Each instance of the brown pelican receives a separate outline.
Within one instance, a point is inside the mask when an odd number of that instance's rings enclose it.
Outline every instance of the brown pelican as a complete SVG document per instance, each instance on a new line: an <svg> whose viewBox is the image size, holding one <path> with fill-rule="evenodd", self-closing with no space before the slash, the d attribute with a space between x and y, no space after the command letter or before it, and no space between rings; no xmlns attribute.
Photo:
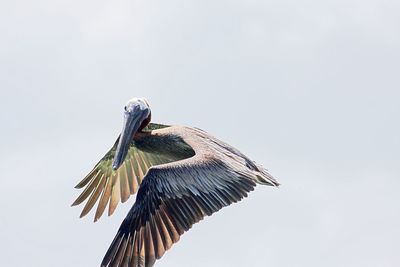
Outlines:
<svg viewBox="0 0 400 267"><path fill-rule="evenodd" d="M151 113L148 102L143 98L132 98L124 108L124 122L122 132L111 149L98 163L94 168L75 188L86 188L72 205L78 205L88 198L80 217L84 216L98 203L94 218L95 222L101 217L108 203L108 215L112 215L118 203L127 201L129 197L137 192L136 201L121 225L100 266L147 267L152 266L173 244L177 242L182 234L190 229L192 225L224 207L241 200L258 184L278 186L278 182L265 169L248 158L236 149L199 129L183 126L172 126L150 123Z"/></svg>

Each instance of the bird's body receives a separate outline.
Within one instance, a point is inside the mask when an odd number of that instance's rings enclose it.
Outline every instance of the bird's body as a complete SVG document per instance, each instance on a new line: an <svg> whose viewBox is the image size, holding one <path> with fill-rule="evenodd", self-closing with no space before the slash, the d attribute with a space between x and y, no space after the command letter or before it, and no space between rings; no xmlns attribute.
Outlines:
<svg viewBox="0 0 400 267"><path fill-rule="evenodd" d="M108 203L110 216L118 203L126 201L130 195L137 193L136 201L121 226L102 262L101 266L109 266L150 267L175 243L184 232L190 229L192 225L222 208L240 200L258 184L277 186L277 181L263 168L248 158L236 149L199 129L183 126L169 126L147 122L143 127L143 118L137 127L138 131L132 134L124 130L113 147L77 187L87 187L73 204L79 204L89 197L81 216L86 215L99 198L95 219L99 219ZM125 133L129 135L129 148L124 148Z"/></svg>

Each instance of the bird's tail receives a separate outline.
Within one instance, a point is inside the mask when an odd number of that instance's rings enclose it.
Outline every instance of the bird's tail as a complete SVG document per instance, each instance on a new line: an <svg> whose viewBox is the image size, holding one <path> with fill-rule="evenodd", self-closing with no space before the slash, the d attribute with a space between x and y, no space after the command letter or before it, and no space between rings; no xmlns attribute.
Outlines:
<svg viewBox="0 0 400 267"><path fill-rule="evenodd" d="M281 184L268 172L268 170L259 165L257 165L258 171L256 175L256 182L260 184L279 187L278 186Z"/></svg>

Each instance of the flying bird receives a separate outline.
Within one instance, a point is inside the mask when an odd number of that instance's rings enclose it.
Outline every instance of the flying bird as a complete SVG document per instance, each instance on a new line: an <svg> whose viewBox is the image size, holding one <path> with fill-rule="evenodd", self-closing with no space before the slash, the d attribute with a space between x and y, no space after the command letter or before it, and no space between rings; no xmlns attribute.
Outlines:
<svg viewBox="0 0 400 267"><path fill-rule="evenodd" d="M173 126L151 123L151 111L147 100L143 98L132 98L124 108L124 119L122 131L113 146L95 166L92 171L75 187L84 190L72 205L77 205L87 200L80 217L85 216L97 204L94 221L100 219L108 204L108 216L112 215L119 202L126 202L131 195L137 194L135 202L124 220L103 259L101 266L136 267L150 267L187 231L196 223L224 207L241 200L259 184L273 186L280 185L264 168L248 158L238 150L200 129L184 126Z"/></svg>

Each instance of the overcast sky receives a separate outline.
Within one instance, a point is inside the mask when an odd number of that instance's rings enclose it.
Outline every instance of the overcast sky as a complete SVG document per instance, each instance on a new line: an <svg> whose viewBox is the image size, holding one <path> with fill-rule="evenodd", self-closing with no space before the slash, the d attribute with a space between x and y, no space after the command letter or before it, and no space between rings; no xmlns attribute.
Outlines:
<svg viewBox="0 0 400 267"><path fill-rule="evenodd" d="M278 189L260 186L243 201L223 210L195 225L155 266L162 267L192 266L229 267L289 267L296 266L319 267L400 267L400 15L400 2L393 0L296 0L115 0L111 1L45 0L13 0L0 2L0 119L1 123L0 188L0 237L1 265L10 267L29 266L87 267L99 265L121 222L134 202L134 198L119 206L112 217L104 217L94 225L92 212L87 218L79 219L80 208L69 207L80 191L73 188L112 145L122 126L122 110L127 100L135 96L148 97L152 109L153 121L169 124L180 124L199 127L238 148L252 159L265 166L283 185Z"/></svg>

